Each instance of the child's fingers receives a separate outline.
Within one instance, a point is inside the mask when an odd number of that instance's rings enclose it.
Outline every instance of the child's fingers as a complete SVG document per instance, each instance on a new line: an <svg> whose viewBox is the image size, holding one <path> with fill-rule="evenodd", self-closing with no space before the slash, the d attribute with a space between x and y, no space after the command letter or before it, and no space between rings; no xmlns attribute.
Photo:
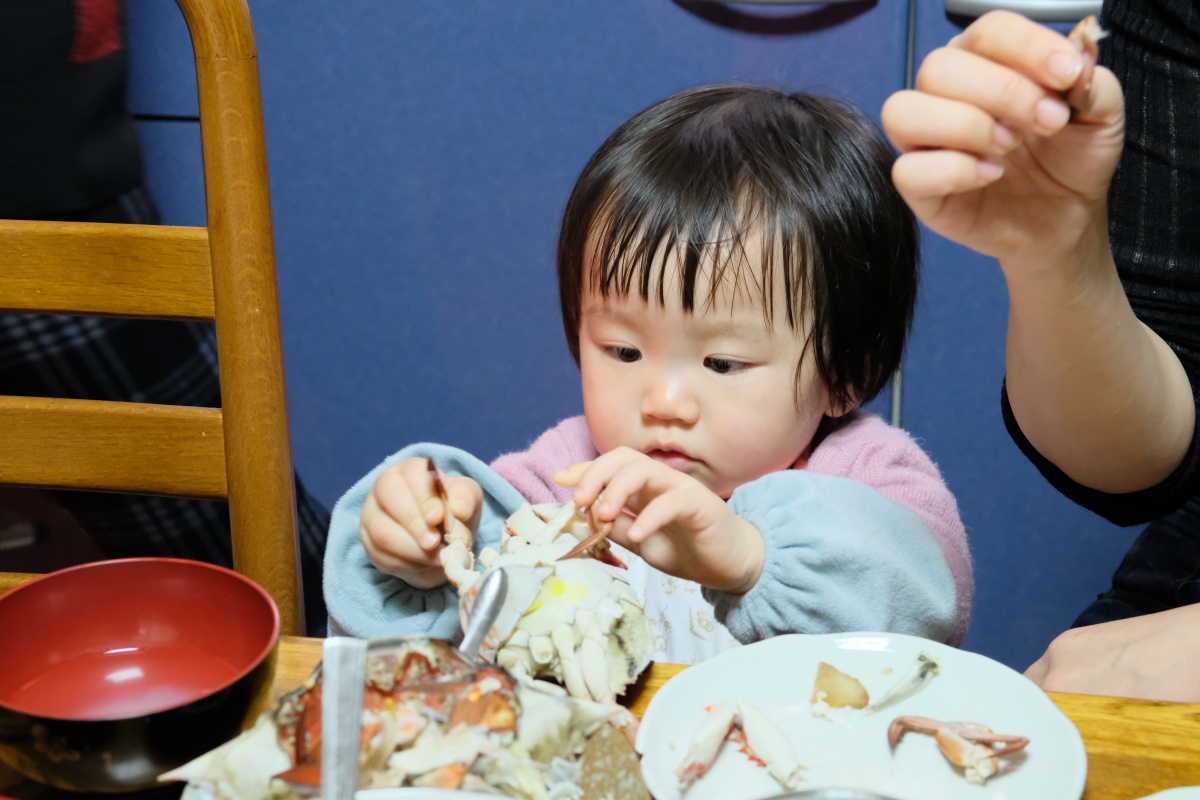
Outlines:
<svg viewBox="0 0 1200 800"><path fill-rule="evenodd" d="M601 492L605 490L612 478L629 464L641 459L648 460L644 455L627 447L619 447L591 461L575 465L563 471L569 473L566 477L572 480L574 484L573 500L580 508L593 506ZM615 513L605 520L610 521L615 517Z"/></svg>
<svg viewBox="0 0 1200 800"><path fill-rule="evenodd" d="M637 515L652 496L666 489L664 476L674 478L681 474L644 456L639 458L622 460L619 466L603 486L603 491L597 498L592 509L594 516L602 522L614 522L627 507Z"/></svg>
<svg viewBox="0 0 1200 800"><path fill-rule="evenodd" d="M580 479L593 462L589 461L575 464L561 470L554 475L554 481L564 488L571 488L575 487Z"/></svg>
<svg viewBox="0 0 1200 800"><path fill-rule="evenodd" d="M975 105L914 91L902 91L891 96L884 104L881 117L885 131L898 150L903 153L929 149L947 149L970 152L985 156L1000 157L1012 151L1020 142L1020 133L1009 126L1001 123Z"/></svg>
<svg viewBox="0 0 1200 800"><path fill-rule="evenodd" d="M404 469L394 468L384 472L377 481L370 494L377 502L383 514L397 522L423 550L435 550L440 543L440 537L436 534L435 529L443 514L441 503L431 496L429 486L420 487L421 478Z"/></svg>
<svg viewBox="0 0 1200 800"><path fill-rule="evenodd" d="M979 18L950 42L950 47L969 51L1018 72L1050 90L1061 92L1073 86L1083 71L1083 58L1078 49L1059 33L1022 15L1006 11L993 11Z"/></svg>
<svg viewBox="0 0 1200 800"><path fill-rule="evenodd" d="M687 495L682 492L665 492L655 497L638 512L627 532L627 537L632 544L639 545L649 537L677 520L681 515L691 511L681 507L681 502Z"/></svg>
<svg viewBox="0 0 1200 800"><path fill-rule="evenodd" d="M377 566L389 572L406 567L426 567L437 563L436 553L427 553L423 551L409 530L381 507L376 492L371 492L365 502L360 517L360 535L368 555Z"/></svg>
<svg viewBox="0 0 1200 800"><path fill-rule="evenodd" d="M474 527L474 520L482 504L483 492L479 484L473 479L463 476L447 476L442 478L446 489L451 514L455 520L466 524L469 530Z"/></svg>
<svg viewBox="0 0 1200 800"><path fill-rule="evenodd" d="M1069 121L1070 109L1059 93L1002 64L972 52L952 47L944 47L929 53L916 75L915 86L919 92L975 105L996 119L1004 120L1011 125L1043 135L1050 135L1061 129Z"/></svg>

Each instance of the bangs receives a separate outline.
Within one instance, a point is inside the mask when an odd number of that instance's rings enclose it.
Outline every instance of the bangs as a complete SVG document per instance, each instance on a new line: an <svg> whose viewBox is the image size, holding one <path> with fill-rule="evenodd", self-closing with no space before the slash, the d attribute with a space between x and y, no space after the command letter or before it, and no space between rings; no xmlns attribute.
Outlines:
<svg viewBox="0 0 1200 800"><path fill-rule="evenodd" d="M664 307L671 303L688 313L712 310L723 288L759 300L766 323L772 323L779 300L788 325L795 330L803 318L808 286L805 269L807 237L779 219L777 210L768 213L768 200L746 188L746 181L726 189L709 174L704 182L687 185L636 185L632 192L626 184L616 188L598 204L587 252L585 286L605 297L634 295ZM668 296L668 285L679 287L675 296ZM697 286L706 287L699 297Z"/></svg>

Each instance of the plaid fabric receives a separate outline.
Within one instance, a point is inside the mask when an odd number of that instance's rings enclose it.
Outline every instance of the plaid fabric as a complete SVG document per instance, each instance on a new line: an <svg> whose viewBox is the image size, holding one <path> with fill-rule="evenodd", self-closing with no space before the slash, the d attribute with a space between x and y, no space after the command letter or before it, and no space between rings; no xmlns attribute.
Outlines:
<svg viewBox="0 0 1200 800"><path fill-rule="evenodd" d="M128 401L212 407L220 406L215 331L211 324L82 317L0 314L0 394ZM165 556L195 559L231 567L232 563L228 504L221 502L118 494L62 491L53 493L108 557ZM297 516L308 630L313 635L324 634L325 618L321 574L329 514L296 478ZM159 223L158 215L146 192L139 188L97 208L59 218L109 222Z"/></svg>

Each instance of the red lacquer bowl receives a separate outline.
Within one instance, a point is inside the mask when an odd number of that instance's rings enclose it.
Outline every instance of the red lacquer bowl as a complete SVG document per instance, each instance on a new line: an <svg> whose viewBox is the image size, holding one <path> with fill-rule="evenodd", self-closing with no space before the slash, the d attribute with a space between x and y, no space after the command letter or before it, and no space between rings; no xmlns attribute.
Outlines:
<svg viewBox="0 0 1200 800"><path fill-rule="evenodd" d="M102 561L51 573L0 596L0 760L38 782L73 791L130 791L155 785L157 777L232 738L261 710L269 693L280 629L278 609L264 589L236 572L200 562L160 558Z"/></svg>

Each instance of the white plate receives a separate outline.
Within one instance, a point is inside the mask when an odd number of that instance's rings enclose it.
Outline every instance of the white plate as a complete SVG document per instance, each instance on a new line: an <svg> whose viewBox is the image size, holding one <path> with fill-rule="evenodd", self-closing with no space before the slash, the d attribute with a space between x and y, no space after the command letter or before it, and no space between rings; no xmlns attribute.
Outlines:
<svg viewBox="0 0 1200 800"><path fill-rule="evenodd" d="M920 638L895 634L849 633L844 634L780 636L735 649L686 670L668 681L652 698L636 736L646 785L658 800L679 799L675 771L708 704L746 700L768 715L785 733L806 770L800 788L843 786L874 790L906 800L1080 800L1086 779L1086 752L1077 729L1035 684L1006 666L985 657ZM982 786L970 785L941 755L932 736L911 732L904 736L894 754L889 751L886 732L891 719L904 714L982 723L999 734L1027 736L1031 741L1024 751L1001 760L1001 772ZM827 719L812 716L810 703L818 662L825 661L860 680L873 698L878 696L912 665L922 650L940 662L940 672L916 694L875 714L839 708ZM727 743L708 774L687 791L686 800L739 800L764 797L783 791L767 772Z"/></svg>
<svg viewBox="0 0 1200 800"><path fill-rule="evenodd" d="M1200 786L1190 786L1188 787L1180 787L1166 790L1141 798L1141 800L1200 800Z"/></svg>

